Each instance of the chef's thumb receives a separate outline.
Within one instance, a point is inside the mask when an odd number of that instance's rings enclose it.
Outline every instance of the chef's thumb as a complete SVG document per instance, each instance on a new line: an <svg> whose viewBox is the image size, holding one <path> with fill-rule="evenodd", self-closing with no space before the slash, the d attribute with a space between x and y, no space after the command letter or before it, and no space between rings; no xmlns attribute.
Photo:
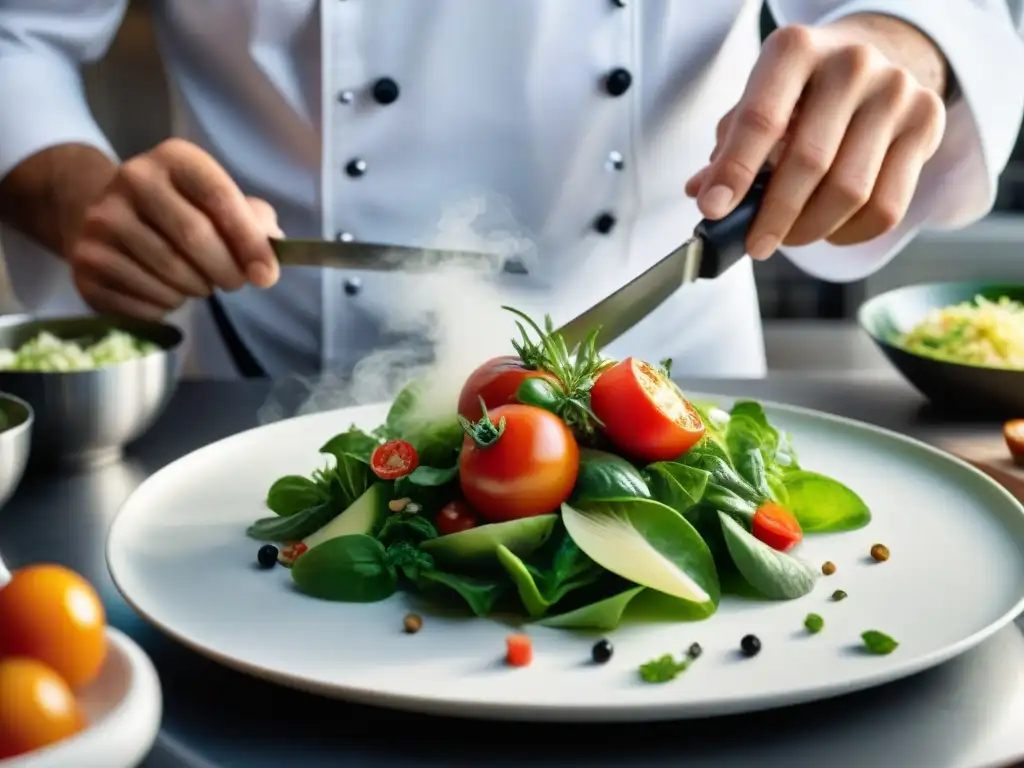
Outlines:
<svg viewBox="0 0 1024 768"><path fill-rule="evenodd" d="M247 197L246 201L249 205L259 226L265 233L267 237L274 238L284 237L284 233L279 226L276 212L272 206L264 200L254 197ZM271 258L268 262L260 261L250 263L247 268L247 277L251 283L260 287L269 287L276 283L279 277L279 266L275 259Z"/></svg>

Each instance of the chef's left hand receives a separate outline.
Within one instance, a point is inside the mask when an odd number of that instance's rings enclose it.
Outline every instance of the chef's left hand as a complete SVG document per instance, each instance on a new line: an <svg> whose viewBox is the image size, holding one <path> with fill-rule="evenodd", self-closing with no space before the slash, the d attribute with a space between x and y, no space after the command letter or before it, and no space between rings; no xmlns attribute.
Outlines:
<svg viewBox="0 0 1024 768"><path fill-rule="evenodd" d="M687 182L686 193L697 200L703 216L721 219L743 197L760 168L768 161L774 169L763 203L746 241L749 254L756 259L768 258L780 244L803 245L823 239L840 246L866 241L893 229L906 214L923 165L937 151L945 126L945 109L941 97L846 24L816 28L793 26L777 30L767 39L740 102L722 118L717 128L717 144L708 165Z"/></svg>

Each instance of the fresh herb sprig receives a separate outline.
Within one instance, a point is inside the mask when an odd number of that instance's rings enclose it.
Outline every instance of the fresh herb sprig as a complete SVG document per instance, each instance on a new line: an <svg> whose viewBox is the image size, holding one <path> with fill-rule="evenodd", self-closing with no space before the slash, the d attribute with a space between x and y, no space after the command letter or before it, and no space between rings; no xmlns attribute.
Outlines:
<svg viewBox="0 0 1024 768"><path fill-rule="evenodd" d="M590 438L601 421L590 408L590 391L607 361L602 357L597 348L599 328L592 331L584 342L570 349L562 336L555 331L550 315L545 315L545 325L542 329L533 319L518 309L508 306L501 307L521 319L516 324L522 339L512 341L514 349L528 369L544 371L553 375L559 380L563 389L557 413L576 434L583 438ZM527 327L536 335L537 339L532 339Z"/></svg>

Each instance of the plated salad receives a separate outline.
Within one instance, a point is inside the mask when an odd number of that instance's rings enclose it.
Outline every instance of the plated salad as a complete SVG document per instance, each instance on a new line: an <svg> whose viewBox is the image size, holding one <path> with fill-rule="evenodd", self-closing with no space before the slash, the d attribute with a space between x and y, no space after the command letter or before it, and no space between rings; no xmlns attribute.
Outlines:
<svg viewBox="0 0 1024 768"><path fill-rule="evenodd" d="M318 599L374 603L405 589L437 603L459 603L478 616L513 613L548 627L613 629L642 594L646 610L689 620L713 616L725 591L777 601L798 598L812 591L821 568L802 561L797 554L804 535L860 529L872 518L862 498L838 480L802 467L789 435L770 423L758 402L738 401L727 412L712 404L691 403L671 380L668 360L656 365L633 358L609 360L597 352L597 329L580 347L570 350L548 321L544 329L511 307L521 337L513 343L515 354L486 361L465 381L455 413L423 413L423 382L412 382L395 398L384 423L370 433L353 427L322 446L326 465L307 476L285 476L271 485L265 502L274 515L255 521L246 533L266 543L258 553L262 566L286 565L300 590Z"/></svg>

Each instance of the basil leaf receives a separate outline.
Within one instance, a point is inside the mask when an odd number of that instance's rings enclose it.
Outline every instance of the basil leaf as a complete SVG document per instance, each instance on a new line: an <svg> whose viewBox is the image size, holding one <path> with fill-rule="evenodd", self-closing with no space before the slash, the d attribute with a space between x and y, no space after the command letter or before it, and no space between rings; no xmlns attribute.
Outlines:
<svg viewBox="0 0 1024 768"><path fill-rule="evenodd" d="M282 516L290 516L321 503L328 498L325 489L309 478L295 475L289 475L279 478L268 491L266 502L267 507L276 514Z"/></svg>
<svg viewBox="0 0 1024 768"><path fill-rule="evenodd" d="M507 592L509 587L508 583L455 574L436 570L422 572L417 583L420 589L430 592L434 586L440 585L461 598L476 616L486 616L491 614L499 599Z"/></svg>
<svg viewBox="0 0 1024 768"><path fill-rule="evenodd" d="M657 462L645 468L644 475L655 498L685 516L686 511L699 502L704 495L710 476L708 471L676 462Z"/></svg>
<svg viewBox="0 0 1024 768"><path fill-rule="evenodd" d="M462 445L465 434L455 414L439 419L426 413L426 408L421 406L422 383L414 381L404 387L395 398L386 418L385 429L390 437L406 440L416 449L421 465L433 467L448 467L454 464Z"/></svg>
<svg viewBox="0 0 1024 768"><path fill-rule="evenodd" d="M569 534L582 551L605 569L629 581L692 602L717 605L720 597L720 586L710 550L693 526L675 510L657 501L646 499L623 499L586 503L578 507L562 504L562 520Z"/></svg>
<svg viewBox="0 0 1024 768"><path fill-rule="evenodd" d="M297 559L291 570L292 578L301 591L309 595L321 599L348 602L377 602L388 598L396 592L398 585L397 572L389 562L385 548L375 539L367 535L356 534L334 538L312 548Z"/></svg>
<svg viewBox="0 0 1024 768"><path fill-rule="evenodd" d="M766 597L773 599L791 599L800 597L811 592L815 584L816 574L808 565L785 553L777 551L757 539L727 514L720 512L719 518L728 550L737 569L750 586Z"/></svg>
<svg viewBox="0 0 1024 768"><path fill-rule="evenodd" d="M399 513L389 515L377 535L378 540L386 546L405 541L418 545L423 542L438 537L438 532L432 522L427 518L417 514Z"/></svg>
<svg viewBox="0 0 1024 768"><path fill-rule="evenodd" d="M579 470L573 492L571 502L590 500L617 499L632 497L651 498L651 493L643 476L628 460L614 454L584 447L580 452Z"/></svg>
<svg viewBox="0 0 1024 768"><path fill-rule="evenodd" d="M353 426L346 432L336 435L320 448L320 453L333 455L340 463L343 457L350 457L366 464L370 463L371 455L380 444L378 440Z"/></svg>
<svg viewBox="0 0 1024 768"><path fill-rule="evenodd" d="M781 485L785 492L787 508L797 519L805 533L850 531L865 527L871 520L870 510L860 496L839 481L821 474L805 470L794 470L781 477Z"/></svg>

